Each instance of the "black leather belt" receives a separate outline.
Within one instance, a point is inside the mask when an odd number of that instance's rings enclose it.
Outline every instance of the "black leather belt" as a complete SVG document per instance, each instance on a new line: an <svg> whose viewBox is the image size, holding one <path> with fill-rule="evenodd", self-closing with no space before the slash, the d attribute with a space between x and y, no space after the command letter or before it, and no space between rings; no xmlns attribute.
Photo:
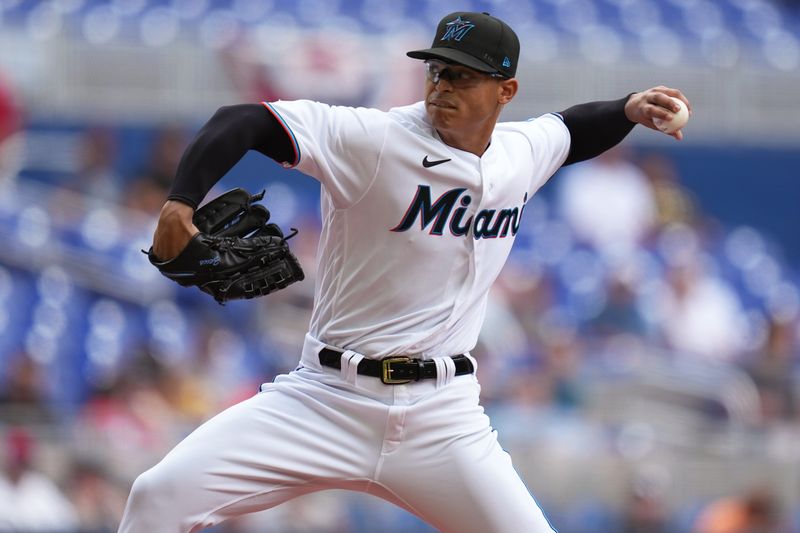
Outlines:
<svg viewBox="0 0 800 533"><path fill-rule="evenodd" d="M403 356L392 356L380 360L364 358L359 362L357 370L358 374L380 378L384 384L403 384L424 379L437 378L437 370L436 363L432 360L415 359ZM341 370L341 356L343 352L328 348L322 348L319 353L319 360L321 365ZM474 373L473 364L467 356L462 354L452 356L456 371L454 375L462 375Z"/></svg>

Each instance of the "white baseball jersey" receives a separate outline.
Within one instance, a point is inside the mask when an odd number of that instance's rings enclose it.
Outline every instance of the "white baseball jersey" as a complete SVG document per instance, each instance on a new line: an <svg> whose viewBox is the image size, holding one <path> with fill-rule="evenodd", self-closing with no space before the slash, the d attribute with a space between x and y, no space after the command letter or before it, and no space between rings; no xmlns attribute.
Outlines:
<svg viewBox="0 0 800 533"><path fill-rule="evenodd" d="M262 386L258 395L230 408L202 425L134 483L119 532L196 531L244 513L267 509L307 493L334 488L363 491L392 502L446 533L537 533L554 531L516 471L479 403L480 388L475 373L457 375L451 355L468 351L475 345L485 311L488 290L504 264L519 227L525 203L567 157L570 134L559 118L550 114L528 122L498 124L488 151L481 157L446 146L428 122L422 104L382 111L334 107L307 101L264 104L282 121L296 143L296 160L289 163L323 183L322 210L324 218L314 312L298 368ZM362 358L415 353L435 360L436 378L389 386L376 377L357 374ZM325 344L343 349L340 369L321 366L317 353Z"/></svg>
<svg viewBox="0 0 800 533"><path fill-rule="evenodd" d="M321 342L377 358L393 354L418 354L425 358L467 352L475 346L485 314L488 291L508 257L527 201L565 161L570 147L570 134L558 115L549 114L530 121L497 123L488 148L482 157L446 145L431 125L422 102L384 112L375 109L340 107L303 100L263 104L283 123L295 143L296 160L285 164L319 180L323 186L322 199L323 230L318 249L319 265L310 335Z"/></svg>

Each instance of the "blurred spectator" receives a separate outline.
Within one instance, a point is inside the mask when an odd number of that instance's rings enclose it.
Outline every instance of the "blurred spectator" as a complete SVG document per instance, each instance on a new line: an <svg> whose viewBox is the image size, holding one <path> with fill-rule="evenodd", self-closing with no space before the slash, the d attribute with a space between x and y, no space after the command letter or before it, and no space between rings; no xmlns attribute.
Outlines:
<svg viewBox="0 0 800 533"><path fill-rule="evenodd" d="M106 389L95 391L82 409L75 426L79 449L98 449L96 457L103 460L123 478L132 480L138 473L152 466L164 450L172 446L188 433L189 429L185 421L160 391L160 383L165 373L164 367L147 352L143 351L134 357L126 368L122 369L117 380L106 384Z"/></svg>
<svg viewBox="0 0 800 533"><path fill-rule="evenodd" d="M693 528L693 533L789 533L790 529L781 515L778 502L775 496L768 488L758 487L751 490L739 497L722 498L711 503L702 511Z"/></svg>
<svg viewBox="0 0 800 533"><path fill-rule="evenodd" d="M0 183L14 178L21 167L22 157L22 112L19 103L9 82L0 74Z"/></svg>
<svg viewBox="0 0 800 533"><path fill-rule="evenodd" d="M552 405L557 408L564 409L573 409L581 406L584 394L583 390L584 382L580 379L579 372L583 364L583 355L584 351L580 342L575 337L562 336L550 342L545 351L545 364L543 372L551 384L552 389Z"/></svg>
<svg viewBox="0 0 800 533"><path fill-rule="evenodd" d="M780 322L773 318L769 323L766 342L762 350L746 368L758 388L761 402L763 420L767 423L783 420L792 420L796 418L800 409L798 405L797 393L798 387L795 366L798 356L798 350L795 333L795 322Z"/></svg>
<svg viewBox="0 0 800 533"><path fill-rule="evenodd" d="M617 147L596 158L565 169L556 182L558 187L558 206L561 214L574 230L579 239L591 245L607 258L624 259L639 246L654 226L657 215L655 199L647 176L629 160L625 148Z"/></svg>
<svg viewBox="0 0 800 533"><path fill-rule="evenodd" d="M661 465L651 463L638 468L631 481L631 487L623 508L622 517L621 533L667 533L675 531L676 527L670 519L665 499L671 479L669 471Z"/></svg>
<svg viewBox="0 0 800 533"><path fill-rule="evenodd" d="M227 78L237 90L242 101L264 101L269 102L286 99L285 95L277 89L272 71L264 65L259 56L253 52L258 44L246 37L233 45L220 50L220 65L225 71Z"/></svg>
<svg viewBox="0 0 800 533"><path fill-rule="evenodd" d="M668 533L670 529L668 522L668 516L667 509L663 501L656 495L644 493L640 491L633 491L630 495L623 512L623 521L621 533Z"/></svg>
<svg viewBox="0 0 800 533"><path fill-rule="evenodd" d="M15 428L7 432L5 439L5 461L3 474L0 478L0 531L44 531L48 532L63 531L73 532L78 530L78 522L75 510L59 488L48 477L32 468L32 460L35 449L34 437L25 429Z"/></svg>
<svg viewBox="0 0 800 533"><path fill-rule="evenodd" d="M181 157L188 143L188 139L183 127L174 124L163 127L156 132L150 156L149 166L145 171L155 183L165 188L170 188Z"/></svg>
<svg viewBox="0 0 800 533"><path fill-rule="evenodd" d="M160 211L171 186L181 157L188 143L186 132L180 127L174 125L164 127L155 133L149 157L146 166L133 178L125 195L125 199L129 207L149 213L156 214Z"/></svg>
<svg viewBox="0 0 800 533"><path fill-rule="evenodd" d="M625 269L618 269L611 273L607 282L607 300L599 314L587 324L588 331L591 335L603 338L619 335L632 335L643 338L647 332L647 326L641 311L637 297L635 284L638 280Z"/></svg>
<svg viewBox="0 0 800 533"><path fill-rule="evenodd" d="M22 118L20 109L12 90L10 82L0 75L0 144L17 132L21 127Z"/></svg>
<svg viewBox="0 0 800 533"><path fill-rule="evenodd" d="M512 258L506 265L498 278L493 290L502 291L505 301L527 335L528 355L532 355L543 344L541 322L543 317L556 306L556 288L552 273L544 271L539 271L526 264L522 264Z"/></svg>
<svg viewBox="0 0 800 533"><path fill-rule="evenodd" d="M740 354L744 347L746 327L745 317L737 294L723 279L710 272L702 257L696 256L682 259L669 266L666 274L667 282L656 298L656 322L669 348L681 352L700 355L710 360L731 361Z"/></svg>
<svg viewBox="0 0 800 533"><path fill-rule="evenodd" d="M25 423L30 424L46 423L51 422L55 419L45 396L47 388L41 366L25 352L20 352L10 360L7 368L5 382L0 389L0 422L11 424Z"/></svg>
<svg viewBox="0 0 800 533"><path fill-rule="evenodd" d="M377 520L373 520L362 528L354 529L348 519L349 505L343 505L344 496L341 491L323 491L302 496L275 508L238 517L220 524L214 533L304 533L308 532L321 533L337 533L349 531L386 531L384 525ZM404 512L395 513L395 521L393 525L397 523L397 515Z"/></svg>
<svg viewBox="0 0 800 533"><path fill-rule="evenodd" d="M91 198L111 202L117 202L120 196L121 180L116 171L115 167L117 151L117 140L114 133L110 128L95 127L87 130L80 139L78 153L78 167L74 179L65 186Z"/></svg>
<svg viewBox="0 0 800 533"><path fill-rule="evenodd" d="M690 226L695 225L698 214L696 203L690 192L681 185L679 175L672 160L664 154L658 153L649 153L639 161L639 166L649 180L655 202L657 217L657 226L662 227L674 223L678 223Z"/></svg>
<svg viewBox="0 0 800 533"><path fill-rule="evenodd" d="M509 376L514 374L527 364L531 349L528 342L528 337L517 315L511 310L504 286L499 286L488 295L486 318L476 346L471 352L479 361L478 376L486 398L496 393L503 394Z"/></svg>
<svg viewBox="0 0 800 533"><path fill-rule="evenodd" d="M211 313L197 318L204 323L198 330L196 346L192 357L171 366L163 365L151 380L154 387L168 403L177 416L186 421L192 426L198 425L215 413L253 395L263 381L268 381L268 377L252 371L246 364L244 339L238 333L221 325L218 317Z"/></svg>
<svg viewBox="0 0 800 533"><path fill-rule="evenodd" d="M67 493L76 511L82 533L95 533L115 531L123 512L127 496L127 487L123 488L113 482L106 471L105 467L93 460L85 460L77 459L70 477Z"/></svg>
<svg viewBox="0 0 800 533"><path fill-rule="evenodd" d="M579 373L584 363L584 347L570 330L557 331L546 339L536 354L530 353L527 360L516 360L503 369L499 377L503 377L502 388L499 382L489 389L490 395L486 398L523 411L529 408L542 409L573 410L583 405L584 383L581 379ZM479 377L484 380L484 373ZM554 324L553 329L560 328ZM479 359L479 373L481 368Z"/></svg>

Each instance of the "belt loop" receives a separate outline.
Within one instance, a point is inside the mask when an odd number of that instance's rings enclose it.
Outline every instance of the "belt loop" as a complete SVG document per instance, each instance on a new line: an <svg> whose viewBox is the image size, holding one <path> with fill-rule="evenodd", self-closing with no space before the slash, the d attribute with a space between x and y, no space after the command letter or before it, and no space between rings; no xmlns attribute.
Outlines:
<svg viewBox="0 0 800 533"><path fill-rule="evenodd" d="M450 383L455 376L456 370L455 363L451 357L440 357L438 358L434 358L433 360L437 367L436 388L440 388Z"/></svg>
<svg viewBox="0 0 800 533"><path fill-rule="evenodd" d="M355 386L357 379L357 373L358 365L365 356L351 350L345 350L341 356L341 369L340 371L342 380L346 381Z"/></svg>

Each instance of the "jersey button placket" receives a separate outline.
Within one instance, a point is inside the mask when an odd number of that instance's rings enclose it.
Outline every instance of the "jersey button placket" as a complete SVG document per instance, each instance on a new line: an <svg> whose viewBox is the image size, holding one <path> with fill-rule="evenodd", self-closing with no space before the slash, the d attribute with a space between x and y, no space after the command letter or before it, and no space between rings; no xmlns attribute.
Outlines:
<svg viewBox="0 0 800 533"><path fill-rule="evenodd" d="M490 202L492 186L485 168L485 160L483 157L479 159L479 171L481 182L481 192L477 203L475 215L476 219L478 215ZM483 256L485 247L483 239L475 238L474 232L478 225L473 223L473 236L474 248L473 259L475 272L474 281L474 285L477 286L482 276L481 271L483 260Z"/></svg>
<svg viewBox="0 0 800 533"><path fill-rule="evenodd" d="M471 201L461 220L469 221L469 228L467 234L457 238L463 239L467 249L458 251L467 255L466 260L469 266L469 271L465 280L460 285L458 294L453 301L453 311L445 328L453 327L459 317L463 315L462 308L471 304L475 287L477 286L477 274L476 255L477 245L474 235L474 221L482 203L483 179L480 158L475 158L475 164L466 171L470 174L468 183L464 183L468 188L468 193Z"/></svg>

